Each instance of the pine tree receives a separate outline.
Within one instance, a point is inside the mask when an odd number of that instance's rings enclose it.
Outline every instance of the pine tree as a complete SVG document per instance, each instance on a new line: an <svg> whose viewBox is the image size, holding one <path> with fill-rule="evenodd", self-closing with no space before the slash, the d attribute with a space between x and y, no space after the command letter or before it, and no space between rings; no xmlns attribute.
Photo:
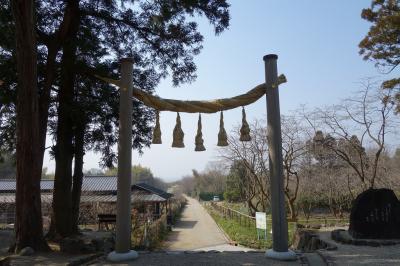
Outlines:
<svg viewBox="0 0 400 266"><path fill-rule="evenodd" d="M196 79L196 67L192 58L201 51L203 38L197 28L197 23L191 19L196 15L205 16L213 26L217 35L229 26L229 18L228 5L225 0L137 1L109 1L50 0L36 2L37 24L36 22L38 60L39 112L40 158L43 158L45 140L47 129L57 143L51 150L56 162L56 169L52 227L53 236L67 236L76 233L76 215L79 204L80 182L82 178L83 158L85 151L92 150L102 153L102 166L111 167L117 158L113 148L117 141L118 131L118 90L95 79L93 74L118 78L118 62L120 58L129 56L134 58L134 86L151 93L161 79L171 75L173 86ZM139 150L150 143L153 112L137 101L133 99L133 148ZM8 36L0 36L0 70L12 65L15 60L15 47L9 43L14 21L8 17L7 0L0 0L0 26L7 25L1 33ZM0 89L0 100L4 100L6 108L0 106L0 126L11 132L15 129L13 125L15 100L15 78L10 70L4 80L4 91ZM12 134L8 134L9 140L0 142L1 146L15 147ZM76 162L72 171L72 159Z"/></svg>
<svg viewBox="0 0 400 266"><path fill-rule="evenodd" d="M369 31L359 45L360 53L365 60L370 60L374 61L376 66L382 69L384 72L389 73L399 66L400 62L400 4L398 0L373 0L370 8L363 9L361 15L362 18L372 23ZM396 91L395 98L397 102L397 112L400 112L400 78L394 78L383 82L382 87L386 89L391 89Z"/></svg>
<svg viewBox="0 0 400 266"><path fill-rule="evenodd" d="M18 76L17 82L16 127L16 162L17 166L16 177L16 211L15 232L16 236L15 251L18 251L25 247L29 246L35 250L45 250L49 248L43 237L41 207L40 188L41 168L35 160L38 155L39 147L39 128L38 126L39 104L37 96L38 92L37 85L37 49L35 29L35 14L34 1L16 0L11 2L13 16L15 23L15 35L16 65Z"/></svg>

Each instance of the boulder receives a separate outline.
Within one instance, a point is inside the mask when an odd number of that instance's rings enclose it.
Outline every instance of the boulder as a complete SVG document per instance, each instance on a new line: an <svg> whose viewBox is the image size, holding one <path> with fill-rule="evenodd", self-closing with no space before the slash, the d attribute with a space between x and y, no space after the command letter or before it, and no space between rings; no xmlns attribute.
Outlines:
<svg viewBox="0 0 400 266"><path fill-rule="evenodd" d="M63 238L60 242L60 251L62 252L76 254L83 253L83 251L85 248L85 244L82 238L78 237L65 237L67 238Z"/></svg>
<svg viewBox="0 0 400 266"><path fill-rule="evenodd" d="M337 248L337 247L329 244L319 238L318 234L315 233L315 232L303 229L299 229L295 232L292 246L293 249L298 250L302 252L315 252L316 250L325 249L333 250Z"/></svg>
<svg viewBox="0 0 400 266"><path fill-rule="evenodd" d="M354 238L373 239L393 239L400 238L400 203L393 191L389 189L368 189L357 196L353 204L350 216L349 234Z"/></svg>
<svg viewBox="0 0 400 266"><path fill-rule="evenodd" d="M26 247L20 250L19 255L22 256L31 256L35 253L34 249L28 246L29 247Z"/></svg>
<svg viewBox="0 0 400 266"><path fill-rule="evenodd" d="M62 252L74 254L81 254L98 252L102 252L107 253L113 250L115 243L115 238L111 236L109 237L90 237L83 235L82 236L70 237L63 238L60 242L60 251Z"/></svg>

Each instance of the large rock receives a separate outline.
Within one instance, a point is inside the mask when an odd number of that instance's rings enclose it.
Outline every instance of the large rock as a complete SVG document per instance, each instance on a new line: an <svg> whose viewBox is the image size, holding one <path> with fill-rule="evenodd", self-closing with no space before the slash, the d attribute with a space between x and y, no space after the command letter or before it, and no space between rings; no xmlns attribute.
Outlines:
<svg viewBox="0 0 400 266"><path fill-rule="evenodd" d="M76 254L81 254L98 252L102 252L107 253L113 250L115 243L114 237L110 236L103 236L105 237L100 236L96 237L93 234L92 236L80 235L82 236L68 237L65 238L60 241L60 251L67 253Z"/></svg>
<svg viewBox="0 0 400 266"><path fill-rule="evenodd" d="M34 249L28 246L29 247L26 247L20 250L19 255L22 256L31 256L35 253Z"/></svg>
<svg viewBox="0 0 400 266"><path fill-rule="evenodd" d="M302 252L314 252L321 249L332 250L336 249L337 247L326 242L320 239L317 233L315 232L303 229L297 229L294 235L294 237L292 243L292 248L296 250L298 250Z"/></svg>
<svg viewBox="0 0 400 266"><path fill-rule="evenodd" d="M79 237L66 237L60 241L60 251L62 252L74 254L88 253L87 249L88 247L87 243L85 243L84 239L83 239ZM91 246L90 246L91 248L93 247Z"/></svg>
<svg viewBox="0 0 400 266"><path fill-rule="evenodd" d="M391 239L400 238L400 203L393 191L389 189L368 189L357 196L353 204L350 217L350 223L349 232L351 236L355 238L374 239Z"/></svg>

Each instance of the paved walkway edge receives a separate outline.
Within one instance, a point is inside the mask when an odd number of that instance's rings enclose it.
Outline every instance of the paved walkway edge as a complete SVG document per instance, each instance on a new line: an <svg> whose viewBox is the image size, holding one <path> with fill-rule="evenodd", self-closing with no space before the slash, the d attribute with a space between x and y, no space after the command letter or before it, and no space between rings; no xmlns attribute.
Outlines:
<svg viewBox="0 0 400 266"><path fill-rule="evenodd" d="M320 256L327 266L336 266L336 265L333 259L330 255L326 254L324 254L324 252L320 250L316 250L316 253Z"/></svg>
<svg viewBox="0 0 400 266"><path fill-rule="evenodd" d="M206 208L204 207L204 203L201 203L201 205L205 210L206 212L214 222L219 230L221 232L228 244L233 245L231 244L236 242L232 240L229 236L219 225L210 214ZM237 246L236 244L235 246Z"/></svg>

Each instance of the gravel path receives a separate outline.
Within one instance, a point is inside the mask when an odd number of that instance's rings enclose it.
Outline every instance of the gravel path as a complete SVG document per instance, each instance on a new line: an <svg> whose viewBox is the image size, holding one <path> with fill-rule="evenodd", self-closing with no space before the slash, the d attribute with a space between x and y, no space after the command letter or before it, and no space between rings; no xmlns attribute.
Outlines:
<svg viewBox="0 0 400 266"><path fill-rule="evenodd" d="M129 262L111 264L103 259L89 265L126 265L149 266L234 266L238 265L249 266L273 265L280 266L289 265L287 266L301 265L298 261L285 262L283 261L276 261L265 257L263 251L262 253L242 252L207 252L192 254L183 252L170 254L166 253L160 253L152 252L154 253L140 254L136 260Z"/></svg>
<svg viewBox="0 0 400 266"><path fill-rule="evenodd" d="M330 236L330 231L319 233L321 239L332 244L336 245L338 249L334 251L321 251L322 254L331 258L336 265L366 265L370 266L374 265L390 265L400 265L400 245L386 246L374 247L349 245L338 243L332 240Z"/></svg>
<svg viewBox="0 0 400 266"><path fill-rule="evenodd" d="M174 251L191 250L201 250L208 251L212 250L223 251L245 251L252 250L248 248L232 246L228 244L228 240L208 213L199 202L195 199L187 197L188 203L182 214L182 218L174 227L172 231L169 235L165 244L166 250Z"/></svg>

